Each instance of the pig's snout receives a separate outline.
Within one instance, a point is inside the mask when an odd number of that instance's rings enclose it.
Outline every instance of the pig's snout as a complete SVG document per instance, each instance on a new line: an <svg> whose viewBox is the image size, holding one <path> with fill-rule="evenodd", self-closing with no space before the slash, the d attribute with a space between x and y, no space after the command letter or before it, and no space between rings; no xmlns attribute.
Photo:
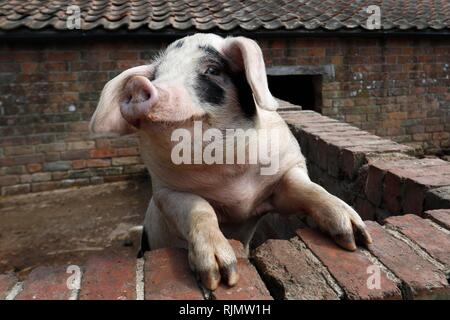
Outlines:
<svg viewBox="0 0 450 320"><path fill-rule="evenodd" d="M128 80L125 86L120 102L120 110L123 117L132 125L137 125L140 119L147 117L151 111L152 107L156 105L158 100L158 91L154 85L146 77L140 76L134 76Z"/></svg>

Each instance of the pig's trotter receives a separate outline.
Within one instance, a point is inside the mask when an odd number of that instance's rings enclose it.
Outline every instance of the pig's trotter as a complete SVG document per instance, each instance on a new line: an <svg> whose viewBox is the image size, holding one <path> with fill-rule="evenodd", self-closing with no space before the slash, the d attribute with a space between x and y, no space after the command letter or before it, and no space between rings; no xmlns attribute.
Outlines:
<svg viewBox="0 0 450 320"><path fill-rule="evenodd" d="M174 237L178 237L182 238L186 241L189 253L189 263L192 270L198 274L204 286L211 290L215 290L218 286L221 279L227 284L231 286L236 284L239 278L236 266L236 257L232 248L228 241L220 230L216 214L212 206L203 198L193 194L174 191L166 188L162 188L154 193L153 199L156 205L161 211L170 226L169 230L174 233Z"/></svg>
<svg viewBox="0 0 450 320"><path fill-rule="evenodd" d="M221 281L227 285L232 286L236 284L239 278L236 266L236 258L233 250L227 240L220 231L221 230L210 230L202 230L197 233L189 245L189 262L192 270L198 274L203 285L210 290L215 290Z"/></svg>
<svg viewBox="0 0 450 320"><path fill-rule="evenodd" d="M330 194L322 187L310 181L305 168L296 167L291 169L286 173L274 195L274 204L281 212L288 213L294 213L303 211L310 215L322 230L328 233L338 245L348 250L356 250L356 246L355 239L365 245L371 243L372 241L364 223L356 212L342 200Z"/></svg>

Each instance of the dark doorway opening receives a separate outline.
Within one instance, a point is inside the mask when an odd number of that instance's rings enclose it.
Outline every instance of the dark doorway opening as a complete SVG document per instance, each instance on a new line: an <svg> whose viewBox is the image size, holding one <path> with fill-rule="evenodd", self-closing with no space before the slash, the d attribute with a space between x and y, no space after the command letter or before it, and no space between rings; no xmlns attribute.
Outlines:
<svg viewBox="0 0 450 320"><path fill-rule="evenodd" d="M274 97L287 101L295 105L301 106L303 110L313 110L321 113L322 97L322 75L268 75L268 82L270 91Z"/></svg>

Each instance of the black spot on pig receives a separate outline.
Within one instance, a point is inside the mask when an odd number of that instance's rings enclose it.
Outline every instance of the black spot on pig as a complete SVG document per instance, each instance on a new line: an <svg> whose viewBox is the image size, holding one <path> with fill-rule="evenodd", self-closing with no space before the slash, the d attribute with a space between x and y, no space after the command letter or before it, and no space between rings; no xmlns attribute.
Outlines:
<svg viewBox="0 0 450 320"><path fill-rule="evenodd" d="M252 90L247 80L244 71L239 73L231 74L230 76L231 80L237 91L238 101L241 109L247 118L253 118L256 114L256 106L254 101L253 96Z"/></svg>
<svg viewBox="0 0 450 320"><path fill-rule="evenodd" d="M203 74L199 74L194 82L196 83L194 87L197 95L199 97L200 101L204 103L208 103L214 105L222 105L225 100L225 90L220 86L209 78L208 76Z"/></svg>
<svg viewBox="0 0 450 320"><path fill-rule="evenodd" d="M238 101L245 116L250 119L256 115L256 105L255 105L251 88L246 78L244 71L238 72L232 71L228 60L223 56L214 48L210 46L199 46L199 49L205 52L205 56L204 58L205 62L211 62L220 67L222 74L230 80L237 92ZM205 100L211 103L212 97L210 94L216 94L220 91L223 91L223 96L225 95L225 91L212 80L205 76L201 81L205 87L210 87L209 90L204 91ZM212 82L209 85L208 82ZM215 104L221 104L220 102Z"/></svg>

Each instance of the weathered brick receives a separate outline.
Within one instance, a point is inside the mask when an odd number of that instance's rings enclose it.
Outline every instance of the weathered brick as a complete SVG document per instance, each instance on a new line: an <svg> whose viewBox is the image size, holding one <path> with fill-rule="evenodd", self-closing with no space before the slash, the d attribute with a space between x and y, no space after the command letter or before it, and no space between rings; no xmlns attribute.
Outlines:
<svg viewBox="0 0 450 320"><path fill-rule="evenodd" d="M44 156L40 154L32 154L30 155L23 155L5 158L0 158L0 166L8 166L21 165L25 165L31 163L40 163L44 162Z"/></svg>
<svg viewBox="0 0 450 320"><path fill-rule="evenodd" d="M324 267L319 265L313 259L306 251L306 248L299 249L292 243L286 240L268 240L256 249L252 256L256 266L264 279L274 297L278 299L297 299L306 300L339 299L338 295L329 285L324 274Z"/></svg>
<svg viewBox="0 0 450 320"><path fill-rule="evenodd" d="M129 148L119 148L116 150L117 156L121 157L124 156L134 156L139 155L139 151L137 147L133 147Z"/></svg>
<svg viewBox="0 0 450 320"><path fill-rule="evenodd" d="M385 173L385 171L373 165L369 165L367 181L365 185L365 192L367 199L371 202L376 206L379 206L381 203L383 187L383 180Z"/></svg>
<svg viewBox="0 0 450 320"><path fill-rule="evenodd" d="M360 215L363 220L374 220L376 215L376 207L369 201L365 199L362 199L358 197L355 201L355 204L354 208L356 212Z"/></svg>
<svg viewBox="0 0 450 320"><path fill-rule="evenodd" d="M400 214L402 210L402 181L400 177L396 175L391 172L387 172L384 179L383 188L383 193L382 197L383 205L391 214Z"/></svg>
<svg viewBox="0 0 450 320"><path fill-rule="evenodd" d="M85 150L81 149L80 150L76 149L78 150L70 150L62 152L61 153L61 160L67 160L84 159L88 159L90 156L89 150Z"/></svg>
<svg viewBox="0 0 450 320"><path fill-rule="evenodd" d="M13 185L19 183L20 179L20 177L16 175L8 175L4 176L0 176L0 187L4 186L8 186Z"/></svg>
<svg viewBox="0 0 450 320"><path fill-rule="evenodd" d="M44 153L53 152L60 152L65 150L66 146L67 145L63 142L55 142L57 143L41 144L36 146L36 152Z"/></svg>
<svg viewBox="0 0 450 320"><path fill-rule="evenodd" d="M33 183L31 186L32 193L33 192L40 192L54 190L59 188L60 184L58 181L49 181L47 182L41 182Z"/></svg>
<svg viewBox="0 0 450 320"><path fill-rule="evenodd" d="M450 269L450 235L445 233L431 225L427 220L411 214L408 214L403 216L389 217L386 221L386 225L391 228L400 232L419 246L431 256L446 266L446 268Z"/></svg>
<svg viewBox="0 0 450 320"><path fill-rule="evenodd" d="M79 179L66 179L62 180L58 183L58 187L61 188L65 188L77 186L77 187L84 186L88 185L90 180L89 178L81 178Z"/></svg>
<svg viewBox="0 0 450 320"><path fill-rule="evenodd" d="M20 184L16 185L4 187L1 188L1 192L2 196L16 195L20 194L24 194L30 192L31 189L30 184Z"/></svg>
<svg viewBox="0 0 450 320"><path fill-rule="evenodd" d="M371 235L373 240L372 244L368 246L369 251L373 254L401 280L406 290L406 298L423 299L450 298L450 290L444 273L431 263L423 258L404 242L391 236L386 230L376 223L371 221L366 221L367 228Z"/></svg>
<svg viewBox="0 0 450 320"><path fill-rule="evenodd" d="M12 273L8 273L4 274L0 274L0 300L4 300L10 291L18 281L17 277Z"/></svg>
<svg viewBox="0 0 450 320"><path fill-rule="evenodd" d="M220 300L270 300L272 299L264 283L253 265L249 261L240 242L232 239L230 242L233 248L237 258L237 269L240 277L238 282L234 287L229 287L221 282L218 288L212 292L213 299Z"/></svg>
<svg viewBox="0 0 450 320"><path fill-rule="evenodd" d="M67 149L70 150L88 149L92 149L95 148L95 142L93 141L74 141L76 142L71 142L67 143Z"/></svg>
<svg viewBox="0 0 450 320"><path fill-rule="evenodd" d="M41 173L34 173L31 177L32 182L37 182L50 181L52 178L52 174L49 172L43 172Z"/></svg>
<svg viewBox="0 0 450 320"><path fill-rule="evenodd" d="M203 295L198 286L194 276L189 267L188 260L187 251L182 249L172 248L168 248L150 251L145 254L144 276L145 284L145 300L203 300Z"/></svg>
<svg viewBox="0 0 450 320"><path fill-rule="evenodd" d="M78 160L73 160L72 163L72 168L76 170L77 169L82 169L86 167L86 160L82 159L76 159Z"/></svg>
<svg viewBox="0 0 450 320"><path fill-rule="evenodd" d="M79 297L80 300L132 300L136 299L136 258L131 254L123 252L124 253L115 253L96 255L89 259L85 265L84 269Z"/></svg>
<svg viewBox="0 0 450 320"><path fill-rule="evenodd" d="M305 242L306 246L313 252L326 267L342 288L345 294L348 299L400 299L401 295L400 290L393 281L389 279L384 271L381 271L380 278L380 288L370 287L366 284L370 275L368 271L373 264L365 254L359 250L352 252L347 251L339 247L321 233L313 230L305 228L306 229L298 229L297 233L301 240Z"/></svg>
<svg viewBox="0 0 450 320"><path fill-rule="evenodd" d="M88 159L90 160L86 160L86 166L89 167L107 167L111 166L111 160L105 159Z"/></svg>
<svg viewBox="0 0 450 320"><path fill-rule="evenodd" d="M0 168L0 175L11 175L24 174L27 172L25 168L25 166L21 165L17 166L1 167Z"/></svg>
<svg viewBox="0 0 450 320"><path fill-rule="evenodd" d="M425 212L425 217L426 217L442 226L443 227L449 230L450 230L450 209L440 209L436 210L430 210Z"/></svg>
<svg viewBox="0 0 450 320"><path fill-rule="evenodd" d="M145 165L137 164L139 165L135 165L125 166L124 167L123 173L126 174L132 174L134 173L143 174L147 173L147 170Z"/></svg>
<svg viewBox="0 0 450 320"><path fill-rule="evenodd" d="M23 284L23 290L16 296L16 300L67 300L70 298L72 290L69 289L67 285L67 281L71 274L66 272L65 267L52 267L42 266L34 269L27 277Z"/></svg>
<svg viewBox="0 0 450 320"><path fill-rule="evenodd" d="M93 158L107 158L116 156L116 151L115 149L103 148L101 149L96 149L90 150L90 157Z"/></svg>
<svg viewBox="0 0 450 320"><path fill-rule="evenodd" d="M24 174L26 175L21 175L20 178L20 183L24 184L29 183L33 182L32 181L32 175L28 174Z"/></svg>
<svg viewBox="0 0 450 320"><path fill-rule="evenodd" d="M121 157L113 158L112 161L112 165L115 166L119 166L137 164L142 163L140 157L136 157L132 156L134 157Z"/></svg>
<svg viewBox="0 0 450 320"><path fill-rule="evenodd" d="M348 178L353 179L357 173L360 167L364 164L365 160L365 158L364 153L360 152L356 152L349 149L344 149L342 152L342 160L343 168L342 166L343 171L346 175Z"/></svg>
<svg viewBox="0 0 450 320"><path fill-rule="evenodd" d="M56 161L54 162L44 163L44 166L43 164L44 171L61 171L70 170L71 168L71 161Z"/></svg>
<svg viewBox="0 0 450 320"><path fill-rule="evenodd" d="M450 210L450 186L445 187L435 188L426 191L425 196L424 210L438 209L445 208L449 208Z"/></svg>
<svg viewBox="0 0 450 320"><path fill-rule="evenodd" d="M27 166L26 166L29 173L34 173L38 172L42 170L42 164L37 163L27 164Z"/></svg>
<svg viewBox="0 0 450 320"><path fill-rule="evenodd" d="M19 155L32 154L34 151L34 146L30 145L23 145L21 146L17 146L5 147L4 150L5 155L10 156Z"/></svg>
<svg viewBox="0 0 450 320"><path fill-rule="evenodd" d="M57 161L61 159L60 154L59 152L48 152L50 153L46 153L44 157L45 157L45 162L53 162Z"/></svg>

